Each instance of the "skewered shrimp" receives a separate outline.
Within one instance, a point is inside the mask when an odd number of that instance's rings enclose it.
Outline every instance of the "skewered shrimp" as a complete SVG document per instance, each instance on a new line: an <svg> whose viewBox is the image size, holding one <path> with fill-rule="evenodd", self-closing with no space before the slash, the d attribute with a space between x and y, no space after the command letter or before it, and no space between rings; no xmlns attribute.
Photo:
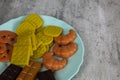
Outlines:
<svg viewBox="0 0 120 80"><path fill-rule="evenodd" d="M47 69L53 70L57 70L61 69L66 66L67 62L67 60L65 59L60 60L54 59L52 56L55 54L52 52L48 52L44 54L43 59L43 63Z"/></svg>
<svg viewBox="0 0 120 80"><path fill-rule="evenodd" d="M69 43L75 39L76 38L76 34L74 30L71 29L71 31L70 29L68 34L57 37L54 38L55 42L61 45L65 45Z"/></svg>
<svg viewBox="0 0 120 80"><path fill-rule="evenodd" d="M61 45L55 44L54 48L53 46L53 51L55 54L56 55L63 58L68 58L72 56L75 52L77 50L77 46L76 43L72 42L68 43L70 44L63 46L59 46Z"/></svg>

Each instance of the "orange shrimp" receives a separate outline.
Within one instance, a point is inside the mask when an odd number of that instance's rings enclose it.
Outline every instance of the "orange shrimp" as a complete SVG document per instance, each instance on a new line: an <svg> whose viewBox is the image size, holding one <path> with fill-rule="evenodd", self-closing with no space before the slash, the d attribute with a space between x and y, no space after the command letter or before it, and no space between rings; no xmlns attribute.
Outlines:
<svg viewBox="0 0 120 80"><path fill-rule="evenodd" d="M70 29L68 34L57 37L54 38L54 40L57 44L64 45L65 45L71 42L72 40L73 42L76 37L76 34L74 30L71 29L71 31Z"/></svg>
<svg viewBox="0 0 120 80"><path fill-rule="evenodd" d="M63 46L59 46L61 45L55 44L54 48L53 46L53 51L55 54L56 55L63 58L68 58L72 56L75 52L77 50L77 46L76 43L72 42L68 43L70 44Z"/></svg>
<svg viewBox="0 0 120 80"><path fill-rule="evenodd" d="M59 70L63 68L63 66L64 68L67 63L67 60L65 59L60 60L54 59L52 56L55 54L52 52L48 52L44 54L43 59L43 63L47 69L54 70Z"/></svg>

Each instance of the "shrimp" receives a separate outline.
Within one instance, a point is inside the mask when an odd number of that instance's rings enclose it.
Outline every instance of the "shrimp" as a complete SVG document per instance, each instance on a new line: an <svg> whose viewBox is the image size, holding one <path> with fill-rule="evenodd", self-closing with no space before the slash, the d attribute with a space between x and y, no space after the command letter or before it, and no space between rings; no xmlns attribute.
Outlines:
<svg viewBox="0 0 120 80"><path fill-rule="evenodd" d="M63 46L59 46L61 45L55 44L54 48L53 46L53 51L55 54L56 55L63 58L68 58L72 56L75 52L77 50L77 46L76 43L72 42L68 43L70 44Z"/></svg>
<svg viewBox="0 0 120 80"><path fill-rule="evenodd" d="M54 59L52 56L55 54L52 52L48 52L44 54L43 57L43 63L46 68L50 70L59 70L66 66L67 62L67 60L65 59L60 60Z"/></svg>
<svg viewBox="0 0 120 80"><path fill-rule="evenodd" d="M65 35L59 36L54 38L54 40L57 44L64 45L65 45L71 42L72 40L73 42L76 37L76 34L74 30L70 29L72 30L69 30L69 33Z"/></svg>

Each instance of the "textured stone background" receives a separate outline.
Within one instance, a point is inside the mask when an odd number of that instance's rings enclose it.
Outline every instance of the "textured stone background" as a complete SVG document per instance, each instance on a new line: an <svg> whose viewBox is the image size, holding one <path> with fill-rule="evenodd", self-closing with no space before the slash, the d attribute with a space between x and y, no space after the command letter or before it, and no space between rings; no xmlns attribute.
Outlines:
<svg viewBox="0 0 120 80"><path fill-rule="evenodd" d="M17 17L31 13L35 13L53 16L59 19L63 20L74 27L76 29L77 29L79 34L83 40L85 45L85 53L84 62L79 72L72 80L120 80L120 25L120 0L0 0L0 24L1 24L13 18Z"/></svg>

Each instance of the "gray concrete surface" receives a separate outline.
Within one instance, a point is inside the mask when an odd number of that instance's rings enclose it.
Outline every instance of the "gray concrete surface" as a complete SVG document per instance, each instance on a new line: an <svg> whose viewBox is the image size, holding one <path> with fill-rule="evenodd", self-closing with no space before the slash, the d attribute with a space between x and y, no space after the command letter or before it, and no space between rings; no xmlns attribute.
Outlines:
<svg viewBox="0 0 120 80"><path fill-rule="evenodd" d="M80 69L80 71L78 73L72 80L120 80L120 0L0 0L0 24L1 24L13 18L17 17L31 13L36 13L40 14L53 16L66 22L71 25L76 29L77 29L79 34L83 40L85 45L85 53L84 62Z"/></svg>

